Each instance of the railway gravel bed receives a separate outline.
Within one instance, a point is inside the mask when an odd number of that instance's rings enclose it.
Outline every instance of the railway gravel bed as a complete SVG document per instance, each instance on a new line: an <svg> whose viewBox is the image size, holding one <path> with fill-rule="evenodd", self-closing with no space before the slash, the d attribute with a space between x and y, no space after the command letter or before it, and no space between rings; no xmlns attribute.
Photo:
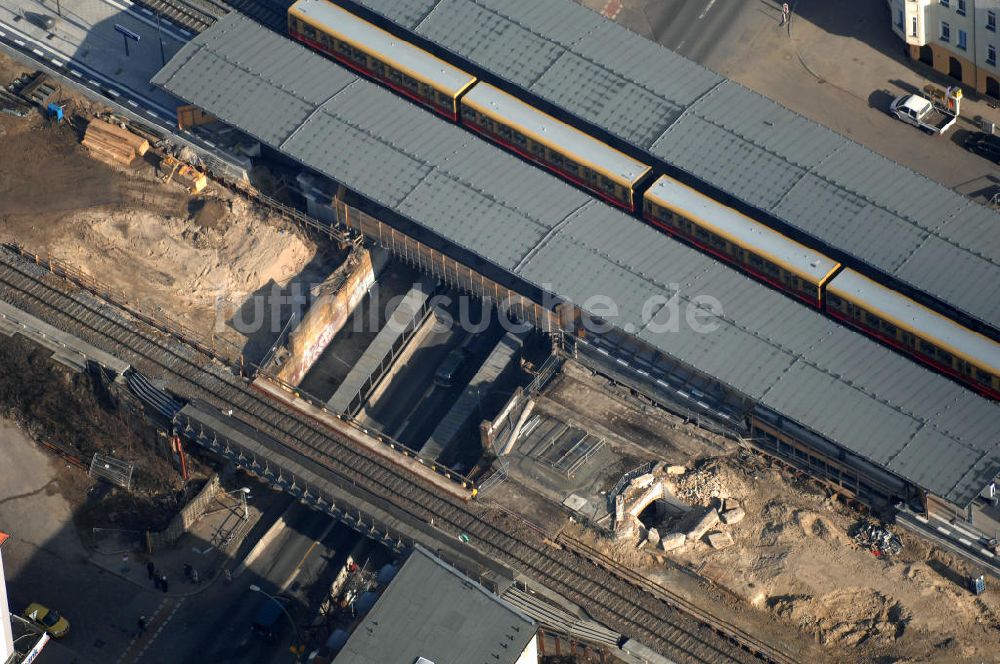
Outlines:
<svg viewBox="0 0 1000 664"><path fill-rule="evenodd" d="M437 528L456 537L463 533L480 552L581 605L596 619L618 631L644 643L678 663L793 662L791 658L706 614L695 614L666 590L649 588L623 571L615 570L569 540L553 542L519 518L444 495L389 462L364 456L321 424L303 419L298 413L252 389L247 382L223 364L87 293L5 247L0 250L0 298L125 360L147 375L168 377L175 392L190 398L197 398L221 410L230 410L235 417L320 465L345 488L359 495L377 495L409 519L434 523Z"/></svg>

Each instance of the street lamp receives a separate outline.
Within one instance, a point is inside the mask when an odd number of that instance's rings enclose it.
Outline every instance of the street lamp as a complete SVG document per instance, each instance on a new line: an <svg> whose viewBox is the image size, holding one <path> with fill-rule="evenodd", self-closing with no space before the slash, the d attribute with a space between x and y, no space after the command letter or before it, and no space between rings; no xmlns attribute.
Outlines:
<svg viewBox="0 0 1000 664"><path fill-rule="evenodd" d="M293 629L296 644L295 649L295 661L298 662L302 651L304 651L304 647L294 620L287 610L282 602L262 589L260 586L254 584L249 586L249 591L260 593L279 606L279 607L287 618Z"/></svg>

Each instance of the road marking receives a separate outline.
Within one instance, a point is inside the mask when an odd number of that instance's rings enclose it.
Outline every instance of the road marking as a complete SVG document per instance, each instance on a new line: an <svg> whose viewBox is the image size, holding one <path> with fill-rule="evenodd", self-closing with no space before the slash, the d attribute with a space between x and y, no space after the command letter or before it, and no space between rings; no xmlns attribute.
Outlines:
<svg viewBox="0 0 1000 664"><path fill-rule="evenodd" d="M82 78L83 74L80 72L76 70L70 70L70 73L75 76L79 78Z"/></svg>
<svg viewBox="0 0 1000 664"><path fill-rule="evenodd" d="M32 52L41 57L43 57L46 55L41 51L37 49L33 48L32 48Z"/></svg>
<svg viewBox="0 0 1000 664"><path fill-rule="evenodd" d="M54 58L50 58L51 63L57 67L61 67L63 64L62 62Z"/></svg>
<svg viewBox="0 0 1000 664"><path fill-rule="evenodd" d="M660 379L656 379L656 383L664 387L671 387L668 383Z"/></svg>
<svg viewBox="0 0 1000 664"><path fill-rule="evenodd" d="M685 398L689 398L690 396L689 394L685 392L680 390L676 390L677 394Z"/></svg>
<svg viewBox="0 0 1000 664"><path fill-rule="evenodd" d="M139 7L139 10L146 14L150 16L154 15L152 11L145 7Z"/></svg>
<svg viewBox="0 0 1000 664"><path fill-rule="evenodd" d="M967 539L963 538L959 538L959 540L958 541L967 546L971 546L972 542Z"/></svg>
<svg viewBox="0 0 1000 664"><path fill-rule="evenodd" d="M946 535L951 535L950 531L942 527L938 526L937 529L940 532Z"/></svg>
<svg viewBox="0 0 1000 664"><path fill-rule="evenodd" d="M289 576L280 587L280 592L285 592L299 574L303 565L322 540L325 539L337 522L332 519L318 539L313 541L303 556L293 569Z"/></svg>
<svg viewBox="0 0 1000 664"><path fill-rule="evenodd" d="M952 524L955 530L969 537L974 539L978 539L977 535L956 525Z"/></svg>
<svg viewBox="0 0 1000 664"><path fill-rule="evenodd" d="M704 18L712 8L716 1L717 0L709 0L708 4L698 17L698 21Z"/></svg>
<svg viewBox="0 0 1000 664"><path fill-rule="evenodd" d="M100 85L101 84L97 81L92 79L88 79L88 82L94 86L99 87Z"/></svg>
<svg viewBox="0 0 1000 664"><path fill-rule="evenodd" d="M600 13L608 19L615 20L623 8L623 4L621 0L608 0Z"/></svg>
<svg viewBox="0 0 1000 664"><path fill-rule="evenodd" d="M64 54L57 51L53 51L54 55L59 55L66 59L66 61L71 62L89 75L103 82L108 86L117 84L111 79L82 63L77 62L73 62L73 58L69 57ZM172 111L140 94L132 92L132 96L141 101L147 106L155 108L160 111L167 117L172 116ZM37 42L29 36L13 27L6 24L0 23L5 28L15 35L37 44ZM117 98L121 94L109 87L107 89L110 94ZM25 42L20 39L14 38L13 42L18 43L22 46L26 46ZM100 83L95 83L95 85L100 85Z"/></svg>
<svg viewBox="0 0 1000 664"><path fill-rule="evenodd" d="M914 518L919 521L925 524L929 523L928 522L928 519L919 515L914 515Z"/></svg>
<svg viewBox="0 0 1000 664"><path fill-rule="evenodd" d="M995 554L987 549L981 548L980 551L985 555L989 557L995 557Z"/></svg>
<svg viewBox="0 0 1000 664"><path fill-rule="evenodd" d="M108 90L107 90L112 96L116 98L120 97L120 93L113 89L108 88Z"/></svg>
<svg viewBox="0 0 1000 664"><path fill-rule="evenodd" d="M155 118L159 118L160 116L153 111L147 109L145 112L148 115Z"/></svg>
<svg viewBox="0 0 1000 664"><path fill-rule="evenodd" d="M597 348L597 351L607 356L609 353L608 351L602 348Z"/></svg>
<svg viewBox="0 0 1000 664"><path fill-rule="evenodd" d="M628 366L628 363L620 358L616 358L616 362L624 366Z"/></svg>
<svg viewBox="0 0 1000 664"><path fill-rule="evenodd" d="M137 103L133 100L130 99L126 101L129 105L135 108L138 108L138 103Z"/></svg>

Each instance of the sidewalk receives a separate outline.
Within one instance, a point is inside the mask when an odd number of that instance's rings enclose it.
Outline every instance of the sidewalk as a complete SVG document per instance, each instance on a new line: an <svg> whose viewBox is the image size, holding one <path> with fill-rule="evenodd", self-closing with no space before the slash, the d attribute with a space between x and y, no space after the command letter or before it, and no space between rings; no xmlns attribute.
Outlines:
<svg viewBox="0 0 1000 664"><path fill-rule="evenodd" d="M151 554L146 554L145 543L134 538L124 546L114 548L102 546L103 551L91 551L90 561L120 578L130 581L143 588L160 592L148 575L147 563L152 561L158 573L167 577L168 587L165 597L185 597L203 592L223 576L224 567L232 568L238 564L233 558L244 540L271 505L281 498L264 487L254 484L245 515L238 495L220 491L212 508L186 533L171 547ZM188 563L198 574L200 583L196 584L185 578L184 567Z"/></svg>

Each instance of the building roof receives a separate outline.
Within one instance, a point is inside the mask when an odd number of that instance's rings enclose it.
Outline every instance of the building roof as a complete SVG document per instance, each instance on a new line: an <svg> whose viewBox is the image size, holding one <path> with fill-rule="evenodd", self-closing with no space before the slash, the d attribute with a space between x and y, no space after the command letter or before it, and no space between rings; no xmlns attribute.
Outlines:
<svg viewBox="0 0 1000 664"><path fill-rule="evenodd" d="M183 47L152 82L408 220L536 288L588 310L671 357L909 481L952 502L966 504L1000 472L1000 406L755 281L483 141L466 130L445 121L247 19L231 13ZM714 328L709 332L684 323L688 312L697 312ZM617 310L613 317L604 306L609 298Z"/></svg>
<svg viewBox="0 0 1000 664"><path fill-rule="evenodd" d="M389 62L418 79L454 96L475 80L473 76L451 65L404 40L399 39L336 5L320 0L300 0L288 10L295 15L313 25Z"/></svg>
<svg viewBox="0 0 1000 664"><path fill-rule="evenodd" d="M649 189L646 194L647 198L690 219L695 218L703 226L721 236L735 241L745 248L755 248L760 255L817 284L821 283L839 264L825 255L792 240L759 222L755 221L667 176L661 176Z"/></svg>
<svg viewBox="0 0 1000 664"><path fill-rule="evenodd" d="M536 634L537 626L530 618L422 548L417 546L370 611L356 627L344 647L334 660L334 664L412 664L422 658L434 664L514 664Z"/></svg>
<svg viewBox="0 0 1000 664"><path fill-rule="evenodd" d="M474 65L531 93L680 170L839 251L1000 330L1000 290L981 286L1000 282L1000 217L997 213L667 49L569 0L352 0L405 29L415 33Z"/></svg>
<svg viewBox="0 0 1000 664"><path fill-rule="evenodd" d="M463 96L462 103L503 123L520 129L533 140L559 149L566 154L574 156L575 160L591 166L626 186L632 186L650 170L650 166L636 160L598 140L546 114L517 98L489 84L480 82Z"/></svg>

